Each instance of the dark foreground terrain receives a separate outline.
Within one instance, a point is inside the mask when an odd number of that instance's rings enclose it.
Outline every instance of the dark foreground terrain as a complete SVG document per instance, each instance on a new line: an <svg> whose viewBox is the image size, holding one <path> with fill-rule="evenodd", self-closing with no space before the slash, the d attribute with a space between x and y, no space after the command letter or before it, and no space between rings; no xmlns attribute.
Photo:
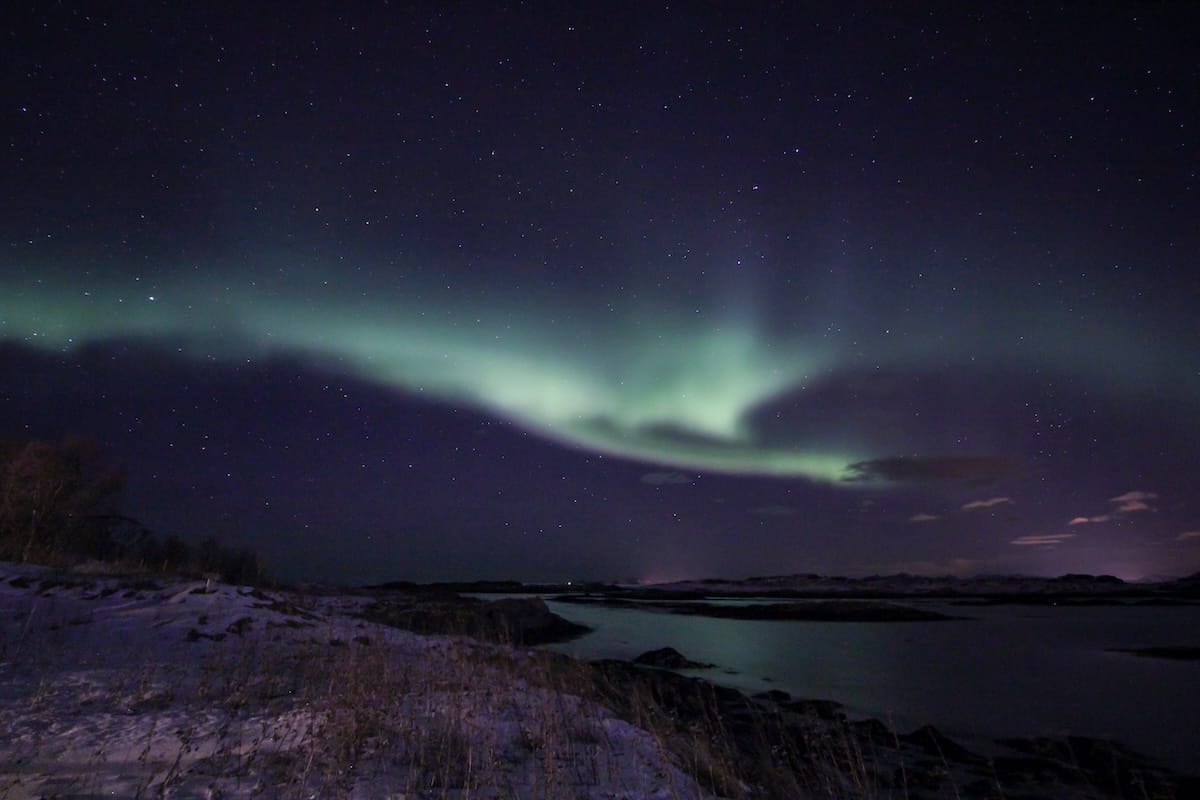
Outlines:
<svg viewBox="0 0 1200 800"><path fill-rule="evenodd" d="M796 698L778 690L751 696L678 671L710 668L666 646L628 661L602 660L581 664L590 695L625 719L656 715L677 735L702 735L718 752L704 757L722 765L714 789L734 797L737 783L770 788L764 796L886 796L906 798L1182 798L1200 795L1200 779L1174 774L1116 742L1080 737L1007 739L993 743L987 754L974 752L929 725L910 732L895 731L877 719L851 719L836 701ZM580 635L588 630L554 616L537 597L483 601L441 593L435 598L406 586L410 593L385 592L393 597L367 609L370 618L428 632L471 634L495 640L513 637L527 642ZM558 602L736 619L898 622L934 622L956 618L886 600L845 598L722 605L686 591L684 600L671 591L591 588L587 591L553 596ZM1196 648L1158 648L1140 655L1180 658L1193 657ZM1071 597L1081 598L1076 580L1070 588ZM570 658L546 655L567 665Z"/></svg>
<svg viewBox="0 0 1200 800"><path fill-rule="evenodd" d="M628 661L582 661L524 646L581 632L533 598L487 601L407 588L378 588L370 591L255 589L200 579L69 573L12 564L0 569L0 798L134 797L225 798L345 797L719 800L812 798L1175 798L1200 797L1200 781L1169 772L1114 743L1076 737L996 741L987 753L975 752L930 727L898 732L877 719L852 719L833 701L796 698L778 691L751 696L673 670L705 667L666 647Z"/></svg>

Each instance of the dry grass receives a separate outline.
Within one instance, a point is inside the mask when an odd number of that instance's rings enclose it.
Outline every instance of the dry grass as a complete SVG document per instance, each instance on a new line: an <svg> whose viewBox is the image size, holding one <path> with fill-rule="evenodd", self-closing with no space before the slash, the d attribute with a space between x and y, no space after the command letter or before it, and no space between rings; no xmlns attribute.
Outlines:
<svg viewBox="0 0 1200 800"><path fill-rule="evenodd" d="M948 759L912 763L913 750L882 725L870 727L758 703L704 682L615 662L590 664L552 653L449 637L415 637L335 614L321 614L320 603L295 596L274 601L286 622L233 621L221 640L202 635L188 646L194 660L156 660L153 654L117 666L72 648L72 630L92 624L65 605L50 601L10 610L0 645L0 725L18 745L0 749L0 799L111 796L133 797L396 798L568 800L575 798L728 798L732 800L809 798L1012 797L1037 795L987 774L965 778ZM1085 798L1107 796L1086 782L1073 786L1054 785L1054 796ZM1149 788L1138 798L1168 797Z"/></svg>
<svg viewBox="0 0 1200 800"><path fill-rule="evenodd" d="M9 614L0 659L0 727L11 726L11 746L0 745L0 798L107 796L150 797L374 797L385 786L389 796L411 798L687 798L703 796L654 734L637 730L585 693L581 666L524 650L466 640L398 634L333 614L316 623L299 598L291 598L289 625L232 624L240 632L217 638L207 627L182 646L192 663L145 652L142 661L98 659L72 639L72 620L49 598Z"/></svg>

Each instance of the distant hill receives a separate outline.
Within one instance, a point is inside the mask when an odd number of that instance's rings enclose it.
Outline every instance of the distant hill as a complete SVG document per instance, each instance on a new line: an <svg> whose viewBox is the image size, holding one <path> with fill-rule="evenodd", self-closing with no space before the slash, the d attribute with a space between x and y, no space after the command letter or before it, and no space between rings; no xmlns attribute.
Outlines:
<svg viewBox="0 0 1200 800"><path fill-rule="evenodd" d="M1200 572L1198 572L1183 578L1161 585L1164 587L1168 587L1173 591L1180 594L1196 597L1200 597Z"/></svg>
<svg viewBox="0 0 1200 800"><path fill-rule="evenodd" d="M874 575L858 578L809 574L752 577L743 579L710 579L676 582L643 586L633 591L638 594L677 596L732 596L747 595L819 598L841 597L876 598L981 598L1004 602L1104 602L1114 601L1168 602L1175 598L1200 596L1200 574L1181 579L1152 584L1127 582L1115 576L1072 573L1054 577L1037 577L1017 575L984 575L971 577L943 576L925 576L900 573L889 575Z"/></svg>

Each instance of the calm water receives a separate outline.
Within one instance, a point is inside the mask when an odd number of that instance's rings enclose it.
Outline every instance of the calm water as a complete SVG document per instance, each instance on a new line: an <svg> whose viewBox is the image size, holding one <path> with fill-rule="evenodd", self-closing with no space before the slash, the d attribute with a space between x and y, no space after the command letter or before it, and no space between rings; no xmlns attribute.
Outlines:
<svg viewBox="0 0 1200 800"><path fill-rule="evenodd" d="M851 713L888 720L903 732L927 723L975 745L996 737L1070 733L1117 740L1178 770L1200 772L1200 663L1171 661L1104 651L1109 648L1200 644L1200 607L992 607L924 606L972 620L928 623L844 623L728 620L552 603L550 608L565 618L594 627L595 633L551 648L585 658L631 658L650 649L671 645L691 659L718 664L718 668L694 673L752 693L775 687L799 697L831 699L845 704Z"/></svg>

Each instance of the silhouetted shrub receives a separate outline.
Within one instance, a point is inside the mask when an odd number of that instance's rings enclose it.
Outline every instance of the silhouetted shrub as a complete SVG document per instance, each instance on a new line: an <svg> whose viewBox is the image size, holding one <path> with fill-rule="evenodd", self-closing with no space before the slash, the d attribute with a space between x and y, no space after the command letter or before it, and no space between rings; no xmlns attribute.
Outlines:
<svg viewBox="0 0 1200 800"><path fill-rule="evenodd" d="M115 513L115 500L122 486L122 476L117 469L101 467L95 447L78 438L67 438L60 444L44 441L0 442L0 560L67 565L87 560L118 563L130 567L173 573L213 574L230 583L257 585L267 582L267 575L259 556L248 547L227 548L210 536L193 546L175 534L160 538L135 519Z"/></svg>
<svg viewBox="0 0 1200 800"><path fill-rule="evenodd" d="M265 582L267 577L264 567L257 553L248 547L242 547L231 549L222 549L219 573L224 581L231 584L248 585L257 585Z"/></svg>
<svg viewBox="0 0 1200 800"><path fill-rule="evenodd" d="M147 562L156 567L159 571L168 572L177 572L187 568L193 558L192 549L189 544L176 534L170 534L161 540L154 559Z"/></svg>
<svg viewBox="0 0 1200 800"><path fill-rule="evenodd" d="M42 441L0 445L0 558L19 561L58 562L70 557L87 555L89 551L105 551L110 545L103 530L88 526L88 519L107 512L123 481L117 469L100 469L93 447L80 439L67 439L61 444Z"/></svg>
<svg viewBox="0 0 1200 800"><path fill-rule="evenodd" d="M257 585L267 582L266 572L257 553L248 547L225 547L214 536L207 536L193 549L190 565L191 569L202 574L217 575L223 582L246 585Z"/></svg>

